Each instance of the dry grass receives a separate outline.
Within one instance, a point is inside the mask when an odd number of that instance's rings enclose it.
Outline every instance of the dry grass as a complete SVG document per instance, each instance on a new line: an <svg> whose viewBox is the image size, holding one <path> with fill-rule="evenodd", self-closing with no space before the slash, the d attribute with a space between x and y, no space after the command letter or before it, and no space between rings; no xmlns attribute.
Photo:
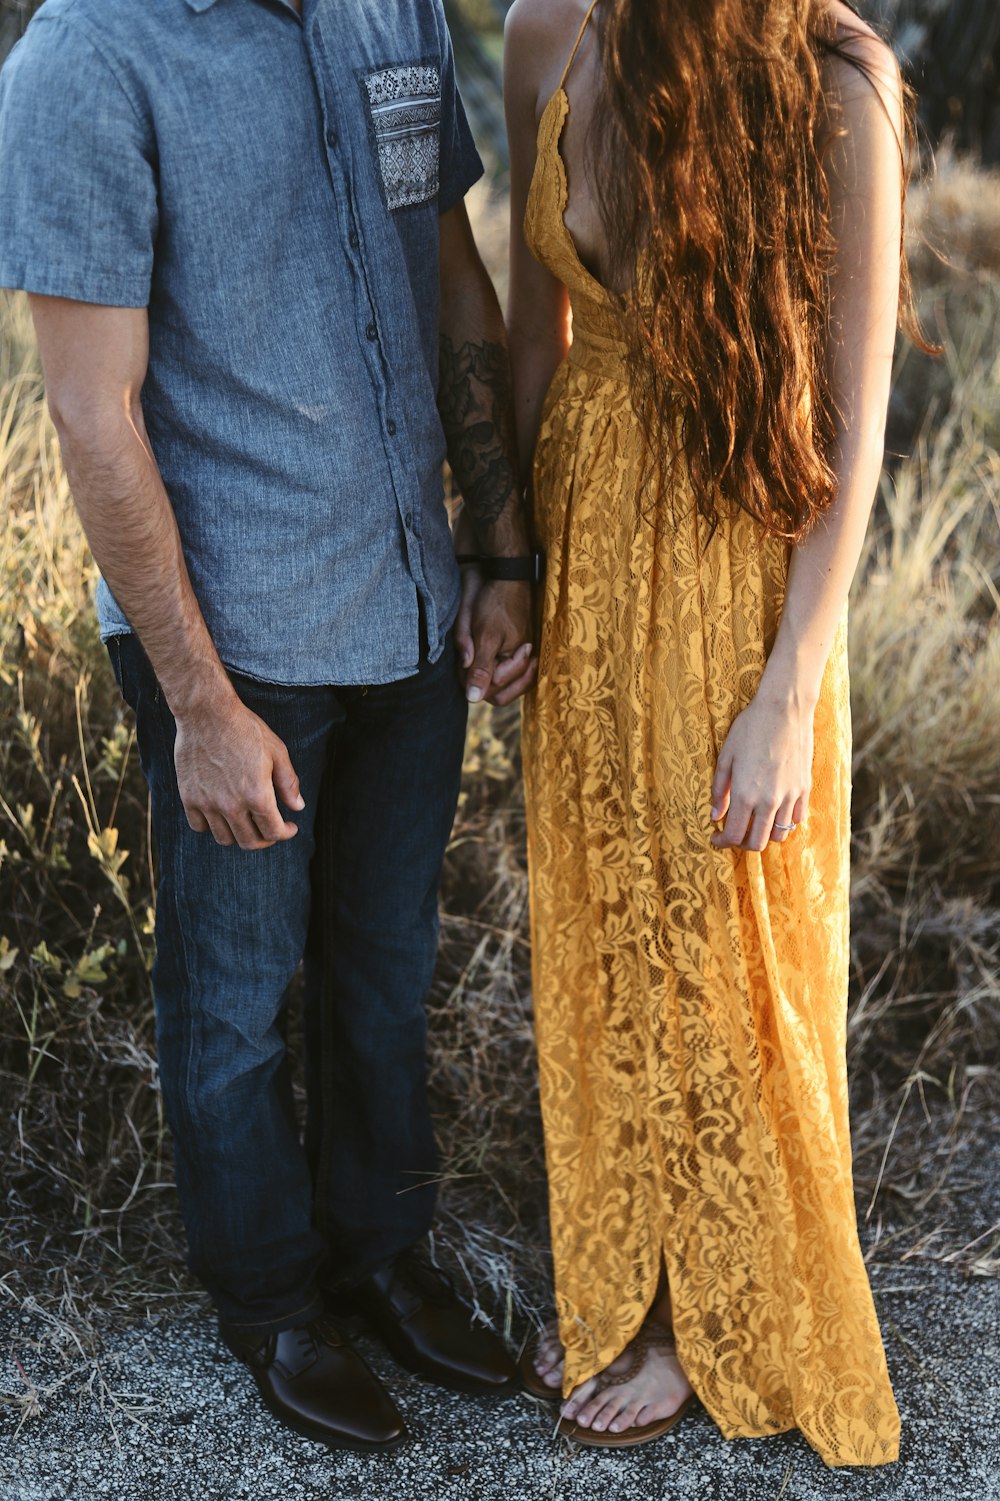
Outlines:
<svg viewBox="0 0 1000 1501"><path fill-rule="evenodd" d="M997 512L1000 379L996 336L1000 187L961 163L947 161L915 199L918 221L950 245L951 267L920 251L914 261L925 315L948 349L929 382L915 379L915 356L902 361L896 419L913 450L886 481L854 597L852 627L856 752L853 1012L850 1033L859 1191L873 1228L872 1256L931 1257L983 1274L997 1273L996 1235L960 1233L955 1196L978 1182L975 1151L997 1118L991 1071L997 1059L1000 1010L1000 884L993 855L1000 832L1000 525ZM5 1105L5 1232L0 1253L0 1294L28 1312L65 1365L55 1388L88 1384L100 1396L100 1331L108 1321L158 1313L200 1296L187 1278L156 1075L148 976L152 890L146 800L127 721L99 646L89 598L94 578L45 414L25 309L17 299L1 311L0 405L0 1084ZM544 1188L530 1027L526 892L515 714L475 711L462 802L446 870L442 956L431 1004L431 1078L444 1159L440 1245L491 1308L513 1321L540 1306L546 1284ZM27 1419L57 1397L24 1377L8 1396ZM483 200L478 214L490 260L502 256L501 212Z"/></svg>

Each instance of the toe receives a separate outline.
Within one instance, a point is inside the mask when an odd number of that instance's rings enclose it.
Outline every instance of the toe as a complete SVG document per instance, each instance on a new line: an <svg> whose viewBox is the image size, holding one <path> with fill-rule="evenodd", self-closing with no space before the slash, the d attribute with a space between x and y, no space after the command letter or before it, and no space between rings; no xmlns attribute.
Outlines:
<svg viewBox="0 0 1000 1501"><path fill-rule="evenodd" d="M609 1425L610 1431L617 1433L622 1432L632 1427L640 1426L640 1414L644 1409L644 1403L633 1401L622 1407L615 1415Z"/></svg>
<svg viewBox="0 0 1000 1501"><path fill-rule="evenodd" d="M598 1392L581 1406L575 1417L575 1421L578 1425L589 1428L597 1426L597 1418L607 1410L616 1410L617 1405L614 1397L609 1400L608 1394L604 1392Z"/></svg>
<svg viewBox="0 0 1000 1501"><path fill-rule="evenodd" d="M613 1427L623 1411L623 1400L619 1394L611 1393L595 1412L590 1426L594 1431L602 1432Z"/></svg>
<svg viewBox="0 0 1000 1501"><path fill-rule="evenodd" d="M578 1420L578 1414L594 1395L597 1389L596 1380L592 1378L574 1391L564 1404L561 1415L568 1419Z"/></svg>
<svg viewBox="0 0 1000 1501"><path fill-rule="evenodd" d="M534 1368L540 1377L544 1377L549 1373L561 1367L564 1359L564 1351L555 1329L549 1326L539 1334L533 1359Z"/></svg>

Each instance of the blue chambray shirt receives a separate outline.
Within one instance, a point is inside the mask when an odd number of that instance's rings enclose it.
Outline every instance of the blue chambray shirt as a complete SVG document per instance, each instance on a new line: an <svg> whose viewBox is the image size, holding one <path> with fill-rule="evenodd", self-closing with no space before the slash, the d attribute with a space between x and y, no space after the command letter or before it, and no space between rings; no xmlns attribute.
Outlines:
<svg viewBox="0 0 1000 1501"><path fill-rule="evenodd" d="M444 437L438 413L439 214L458 203L483 170L459 98L441 0L304 0L302 19L282 0L46 0L0 74L0 285L88 302L149 309L150 357L142 401L149 437L176 516L194 589L221 657L230 667L270 682L291 684L356 684L395 681L418 669L421 604L431 660L439 656L457 608L459 583L442 495ZM103 582L97 598L103 638L129 627Z"/></svg>

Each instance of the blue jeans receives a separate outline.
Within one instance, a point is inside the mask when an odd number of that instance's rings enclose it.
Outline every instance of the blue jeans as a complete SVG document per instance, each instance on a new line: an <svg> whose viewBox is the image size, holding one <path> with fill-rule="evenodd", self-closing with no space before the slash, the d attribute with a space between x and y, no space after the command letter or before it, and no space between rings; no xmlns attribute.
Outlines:
<svg viewBox="0 0 1000 1501"><path fill-rule="evenodd" d="M458 798L466 714L450 637L440 661L399 682L367 688L282 687L231 674L237 693L286 743L306 803L295 838L256 853L223 846L189 827L179 798L173 761L174 722L137 637L124 635L107 643L121 691L135 712L140 759L149 787L159 866L153 979L160 1075L193 1271L207 1287L223 1319L250 1336L305 1322L321 1313L320 1280L353 1283L427 1232L433 1211L437 1159L425 1088L425 998L437 955L439 873ZM295 1119L284 1035L285 992L304 956L307 1116L304 1145Z"/></svg>

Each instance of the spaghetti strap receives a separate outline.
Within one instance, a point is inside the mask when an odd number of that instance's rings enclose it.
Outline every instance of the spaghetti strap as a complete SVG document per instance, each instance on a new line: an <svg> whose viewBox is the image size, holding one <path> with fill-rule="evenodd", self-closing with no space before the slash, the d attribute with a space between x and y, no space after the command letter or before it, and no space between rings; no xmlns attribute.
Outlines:
<svg viewBox="0 0 1000 1501"><path fill-rule="evenodd" d="M564 88L591 18L599 0L592 0L570 55L567 62L559 85L560 89Z"/></svg>

